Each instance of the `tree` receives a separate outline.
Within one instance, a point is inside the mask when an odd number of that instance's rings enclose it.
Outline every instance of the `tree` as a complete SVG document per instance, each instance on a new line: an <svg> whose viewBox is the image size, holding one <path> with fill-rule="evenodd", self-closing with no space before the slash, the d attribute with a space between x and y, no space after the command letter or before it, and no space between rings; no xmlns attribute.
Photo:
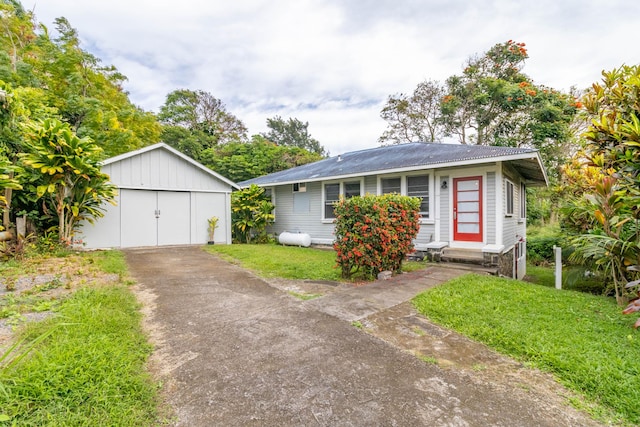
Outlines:
<svg viewBox="0 0 640 427"><path fill-rule="evenodd" d="M247 142L247 129L240 119L228 112L223 102L207 92L200 90L196 91L181 89L168 94L165 103L161 108L158 117L164 125L162 136L162 140L199 161L203 150L232 142Z"/></svg>
<svg viewBox="0 0 640 427"><path fill-rule="evenodd" d="M45 198L45 202L52 208L58 220L58 233L60 241L64 244L72 243L73 232L81 220L92 220L103 215L103 202L115 203L116 187L108 183L109 177L101 172L99 162L101 149L88 138L80 138L73 132L68 124L54 119L48 119L27 126L30 152L21 154L23 165L41 173L42 181L37 187L37 198Z"/></svg>
<svg viewBox="0 0 640 427"><path fill-rule="evenodd" d="M59 36L52 41L45 32L38 40L41 47L40 60L33 63L39 79L47 88L48 104L55 107L63 121L69 122L79 137L89 137L104 150L105 156L111 156L134 150L159 141L161 128L154 116L133 105L121 87L127 79L114 66L101 66L98 58L81 49L78 33L65 18L57 18L55 22Z"/></svg>
<svg viewBox="0 0 640 427"><path fill-rule="evenodd" d="M535 148L539 150L543 161L553 177L557 176L558 169L571 151L568 146L572 140L572 121L579 105L572 96L544 86L536 86L528 76L521 72L528 55L524 43L509 42L497 44L482 56L470 58L461 76L451 76L446 82L447 92L441 101L442 118L447 134L458 137L459 142L465 144L494 145Z"/></svg>
<svg viewBox="0 0 640 427"><path fill-rule="evenodd" d="M389 97L385 106L381 112L381 117L387 122L388 128L379 138L379 142L383 145L390 143L395 144L420 141L425 142L439 142L444 133L444 128L442 123L440 102L445 93L442 85L436 81L428 80L418 84L411 97L401 93Z"/></svg>
<svg viewBox="0 0 640 427"><path fill-rule="evenodd" d="M521 71L528 56L524 43L509 42L497 44L482 56L469 58L462 75L449 77L446 82L447 93L442 100L442 111L447 133L458 136L460 142L464 144L519 146L537 146L548 139L563 142L568 138L569 127L576 110L575 100L550 88L534 85L531 79Z"/></svg>
<svg viewBox="0 0 640 427"><path fill-rule="evenodd" d="M281 146L267 140L262 136L254 135L249 143L233 142L220 146L204 150L200 157L200 162L233 181L238 182L320 160L323 156L298 147Z"/></svg>
<svg viewBox="0 0 640 427"><path fill-rule="evenodd" d="M14 176L14 173L16 169L10 160L0 151L0 209L4 212L9 210L9 204L7 198L7 194L12 194L7 192L7 190L17 190L22 189L22 187ZM0 231L8 227L8 224L0 225ZM9 196L9 202L11 197Z"/></svg>
<svg viewBox="0 0 640 427"><path fill-rule="evenodd" d="M144 111L132 104L122 86L126 79L115 67L101 65L100 60L81 48L78 33L64 17L56 19L55 24L58 37L51 38L46 26L37 23L31 12L25 12L17 0L0 3L0 79L11 84L16 89L22 88L43 89L44 103L52 113L47 116L57 117L71 124L74 130L80 137L89 136L104 149L104 156L111 156L142 147L158 141L161 128L154 115Z"/></svg>
<svg viewBox="0 0 640 427"><path fill-rule="evenodd" d="M278 145L290 147L297 147L322 156L326 156L326 151L319 142L311 136L308 130L309 123L300 121L296 118L290 118L286 121L279 116L267 119L267 125L270 130L265 133L261 133L261 136Z"/></svg>

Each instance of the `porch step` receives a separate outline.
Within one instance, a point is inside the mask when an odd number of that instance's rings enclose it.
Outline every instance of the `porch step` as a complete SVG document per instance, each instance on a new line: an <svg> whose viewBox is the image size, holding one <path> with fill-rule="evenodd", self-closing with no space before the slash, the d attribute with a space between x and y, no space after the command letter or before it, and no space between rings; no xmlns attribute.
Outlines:
<svg viewBox="0 0 640 427"><path fill-rule="evenodd" d="M441 268L449 268L459 270L463 270L480 274L485 274L489 275L498 276L498 267L485 267L480 264L482 263L474 264L470 263L448 262L441 262L441 263L434 264Z"/></svg>
<svg viewBox="0 0 640 427"><path fill-rule="evenodd" d="M443 251L441 258L442 261L449 262L463 263L474 264L483 264L484 260L484 256L481 250L452 248L447 247Z"/></svg>

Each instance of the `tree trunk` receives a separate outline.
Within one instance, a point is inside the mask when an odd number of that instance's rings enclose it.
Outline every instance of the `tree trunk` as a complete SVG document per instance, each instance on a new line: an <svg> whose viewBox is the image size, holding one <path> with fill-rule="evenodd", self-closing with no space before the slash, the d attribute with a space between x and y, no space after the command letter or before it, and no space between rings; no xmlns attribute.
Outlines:
<svg viewBox="0 0 640 427"><path fill-rule="evenodd" d="M4 192L4 196L6 200L6 204L4 209L3 211L3 215L2 224L5 230L8 230L10 226L11 222L10 221L10 210L12 195L12 189L10 188L5 188ZM10 175L13 176L13 174Z"/></svg>

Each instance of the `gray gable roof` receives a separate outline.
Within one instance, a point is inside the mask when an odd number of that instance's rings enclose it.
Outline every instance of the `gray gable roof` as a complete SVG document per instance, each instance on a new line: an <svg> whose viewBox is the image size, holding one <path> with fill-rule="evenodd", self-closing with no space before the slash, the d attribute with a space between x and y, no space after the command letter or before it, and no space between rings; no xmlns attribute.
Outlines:
<svg viewBox="0 0 640 427"><path fill-rule="evenodd" d="M429 143L416 142L369 149L346 153L297 167L238 183L242 188L254 184L262 186L301 182L323 181L324 180L414 170L432 169L453 166L477 164L500 161L513 161L516 169L528 180L535 184L546 184L546 176L537 150L525 148Z"/></svg>

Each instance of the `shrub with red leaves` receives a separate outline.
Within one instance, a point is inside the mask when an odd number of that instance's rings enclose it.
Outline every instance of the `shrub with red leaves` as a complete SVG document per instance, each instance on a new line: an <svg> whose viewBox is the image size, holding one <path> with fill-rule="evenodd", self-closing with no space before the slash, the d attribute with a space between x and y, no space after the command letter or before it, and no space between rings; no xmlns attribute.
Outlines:
<svg viewBox="0 0 640 427"><path fill-rule="evenodd" d="M390 194L381 196L368 195L340 200L335 206L335 238L334 247L337 259L337 267L341 268L343 278L350 278L353 274L360 273L364 279L374 279L379 272L387 270L394 272L400 270L405 256L414 251L413 242L418 233L420 217L420 198Z"/></svg>

